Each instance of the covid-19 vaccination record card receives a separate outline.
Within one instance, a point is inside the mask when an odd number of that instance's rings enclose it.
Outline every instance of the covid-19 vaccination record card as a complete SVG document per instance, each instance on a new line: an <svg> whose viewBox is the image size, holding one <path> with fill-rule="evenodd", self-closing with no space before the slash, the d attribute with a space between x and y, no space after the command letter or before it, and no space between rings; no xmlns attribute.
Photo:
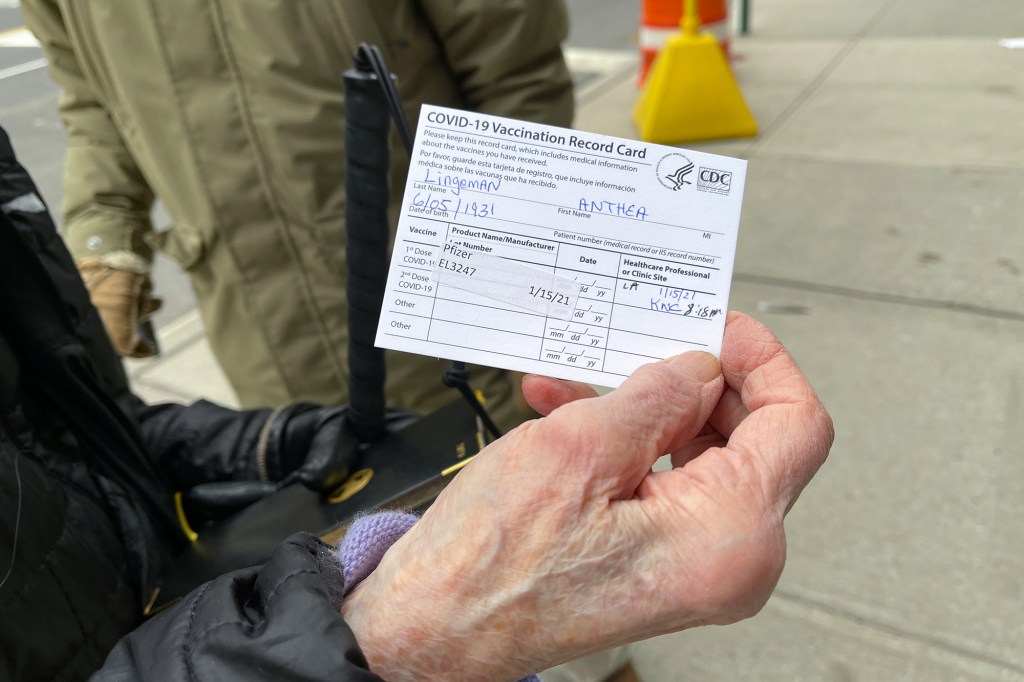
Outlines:
<svg viewBox="0 0 1024 682"><path fill-rule="evenodd" d="M424 105L420 115L376 340L378 347L616 387L639 366L690 350L721 352L746 172L744 160L463 111Z"/></svg>

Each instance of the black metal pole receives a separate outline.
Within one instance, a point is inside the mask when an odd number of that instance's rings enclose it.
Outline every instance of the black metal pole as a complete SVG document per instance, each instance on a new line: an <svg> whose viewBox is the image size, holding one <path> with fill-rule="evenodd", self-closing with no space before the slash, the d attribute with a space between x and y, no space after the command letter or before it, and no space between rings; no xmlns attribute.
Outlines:
<svg viewBox="0 0 1024 682"><path fill-rule="evenodd" d="M372 442L386 431L386 408L384 384L386 374L384 351L373 346L384 298L388 265L388 219L389 119L387 103L380 84L369 63L357 54L355 68L344 72L346 171L347 278L349 337L350 425L361 442Z"/></svg>
<svg viewBox="0 0 1024 682"><path fill-rule="evenodd" d="M355 67L344 73L346 109L346 215L348 242L349 354L351 423L354 432L362 442L369 442L383 434L386 428L385 377L384 352L373 347L386 286L388 229L387 211L389 112L407 152L411 155L413 144L412 132L402 110L393 75L388 72L379 47L362 43L355 55ZM470 387L468 370L463 362L453 362L443 376L444 383L459 390L489 432L497 439L502 434Z"/></svg>

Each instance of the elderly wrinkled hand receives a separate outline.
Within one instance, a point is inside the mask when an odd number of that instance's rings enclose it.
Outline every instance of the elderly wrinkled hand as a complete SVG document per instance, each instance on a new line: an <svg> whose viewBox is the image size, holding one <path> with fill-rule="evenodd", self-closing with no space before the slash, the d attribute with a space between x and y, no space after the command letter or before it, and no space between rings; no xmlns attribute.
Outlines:
<svg viewBox="0 0 1024 682"><path fill-rule="evenodd" d="M524 394L544 418L527 423L485 449L447 488L420 522L390 549L378 567L345 602L342 609L375 672L390 680L511 680L597 649L704 624L734 622L757 613L774 589L785 561L784 515L825 459L833 437L831 419L790 355L766 328L747 316L729 316L720 363L707 353L688 353L638 369L619 389L599 398L584 385L533 376L524 379ZM673 469L654 473L651 466L663 454L671 454Z"/></svg>

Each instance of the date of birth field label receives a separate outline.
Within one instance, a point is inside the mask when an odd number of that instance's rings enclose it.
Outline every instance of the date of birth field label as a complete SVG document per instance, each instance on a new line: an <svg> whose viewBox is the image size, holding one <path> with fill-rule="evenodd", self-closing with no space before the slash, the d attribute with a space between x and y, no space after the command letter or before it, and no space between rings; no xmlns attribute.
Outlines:
<svg viewBox="0 0 1024 682"><path fill-rule="evenodd" d="M615 387L641 365L693 349L720 354L730 288L746 168L744 160L426 105L421 112L376 340L379 347Z"/></svg>

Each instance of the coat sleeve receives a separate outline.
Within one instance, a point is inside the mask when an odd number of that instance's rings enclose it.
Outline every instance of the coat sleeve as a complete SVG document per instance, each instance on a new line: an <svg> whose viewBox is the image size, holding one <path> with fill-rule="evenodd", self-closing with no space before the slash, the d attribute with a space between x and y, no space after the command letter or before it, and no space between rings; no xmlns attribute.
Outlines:
<svg viewBox="0 0 1024 682"><path fill-rule="evenodd" d="M124 395L121 406L132 415L138 425L146 448L175 490L186 490L202 483L257 480L256 454L260 445L260 437L273 415L271 409L263 409L239 411L201 400L190 405L168 404L146 405L134 395Z"/></svg>
<svg viewBox="0 0 1024 682"><path fill-rule="evenodd" d="M90 678L91 682L259 682L268 681L381 682L379 677L370 672L353 634L340 615L342 574L340 565L332 549L309 534L298 534L281 544L264 566L232 572L199 587L172 608L152 618L119 642L100 669Z"/></svg>
<svg viewBox="0 0 1024 682"><path fill-rule="evenodd" d="M574 113L574 101L572 81L561 50L561 44L568 34L568 14L562 0L420 0L420 8L441 44L447 61L468 104L476 111L569 127Z"/></svg>
<svg viewBox="0 0 1024 682"><path fill-rule="evenodd" d="M88 255L100 256L113 251L132 251L149 260L153 250L143 239L153 229L149 218L154 196L92 83L86 76L58 3L54 0L23 0L21 7L24 22L41 43L49 63L49 73L61 90L59 104L62 121L67 134L67 152L64 169L63 225L70 250L76 259Z"/></svg>

